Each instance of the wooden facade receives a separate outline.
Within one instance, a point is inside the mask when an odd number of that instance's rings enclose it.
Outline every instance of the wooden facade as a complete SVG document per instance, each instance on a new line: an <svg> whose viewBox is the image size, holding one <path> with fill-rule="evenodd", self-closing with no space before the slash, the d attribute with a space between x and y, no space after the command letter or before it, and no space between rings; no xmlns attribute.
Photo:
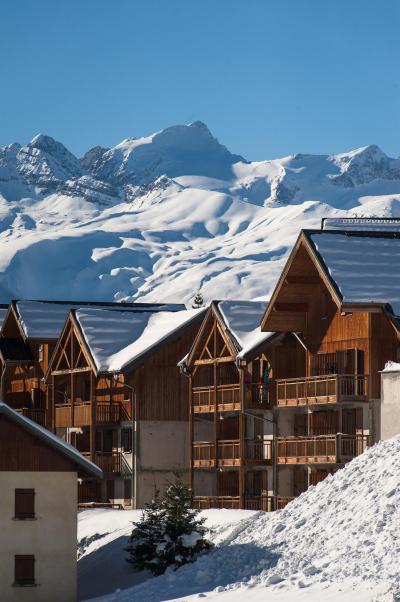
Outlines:
<svg viewBox="0 0 400 602"><path fill-rule="evenodd" d="M263 382L263 372L270 369L266 357L259 349L250 360L237 360L239 350L235 341L229 334L218 309L218 303L213 303L205 317L185 365L185 370L189 379L190 401L190 479L196 506L200 508L239 508L273 510L273 430L270 409L271 405L269 385Z"/></svg>
<svg viewBox="0 0 400 602"><path fill-rule="evenodd" d="M262 323L263 330L286 333L279 346L271 351L274 361L275 416L277 424L276 457L278 469L276 498L279 507L303 490L295 485L299 474L307 476L307 484L313 484L313 466L319 466L320 474L328 474L329 467L339 467L362 452L377 439L372 427L380 392L380 372L389 360L398 360L399 334L392 318L383 306L360 304L343 304L338 288L309 241L306 233L301 233L273 294Z"/></svg>
<svg viewBox="0 0 400 602"><path fill-rule="evenodd" d="M117 498L121 505L130 506L135 505L135 467L138 474L141 470L136 461L135 432L140 432L140 425L146 423L154 424L155 437L153 449L159 444L158 455L162 459L162 438L157 442L157 424L177 421L187 424L189 413L186 380L180 373L177 363L190 347L198 328L198 320L194 320L180 329L174 336L164 343L160 343L138 360L118 372L108 373L98 371L89 346L83 335L77 320L71 311L59 340L46 377L52 408L52 428L76 447L80 452L102 468L105 478L102 489L86 481L82 483L79 492L79 501L84 504L90 501L114 503ZM176 446L185 454L185 441Z"/></svg>

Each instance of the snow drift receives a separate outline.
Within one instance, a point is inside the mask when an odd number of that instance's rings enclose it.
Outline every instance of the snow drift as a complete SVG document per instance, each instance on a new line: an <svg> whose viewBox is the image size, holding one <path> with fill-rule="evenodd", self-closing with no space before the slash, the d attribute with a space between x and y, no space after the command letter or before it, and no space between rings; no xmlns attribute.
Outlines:
<svg viewBox="0 0 400 602"><path fill-rule="evenodd" d="M301 227L319 227L322 217L354 215L400 216L400 160L391 158L374 145L335 155L296 155L268 161L250 162L232 153L215 139L203 122L187 125L176 125L143 138L128 138L113 148L93 147L79 160L59 142L41 133L24 146L15 143L0 149L0 301L7 301L13 298L30 298L107 300L188 301L200 287L206 300L214 298L264 299L270 295L292 245Z"/></svg>
<svg viewBox="0 0 400 602"><path fill-rule="evenodd" d="M294 589L310 588L310 594L317 586L319 592L334 585L349 584L356 589L380 587L383 595L378 599L395 602L400 594L400 578L398 566L400 547L400 437L375 445L340 470L303 494L283 510L271 514L255 513L236 525L222 545L192 564L136 586L107 596L100 599L109 602L132 602L136 601L159 602L210 590L241 592L239 599L248 599L256 589L263 588L265 600L276 591L282 592L282 601Z"/></svg>

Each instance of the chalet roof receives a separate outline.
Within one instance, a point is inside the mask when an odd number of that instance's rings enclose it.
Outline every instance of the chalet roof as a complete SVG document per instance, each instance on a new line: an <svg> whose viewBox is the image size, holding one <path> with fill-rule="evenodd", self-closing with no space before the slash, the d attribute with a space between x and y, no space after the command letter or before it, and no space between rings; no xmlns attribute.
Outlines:
<svg viewBox="0 0 400 602"><path fill-rule="evenodd" d="M191 322L199 319L205 310L159 311L141 311L129 312L87 307L72 311L75 317L98 372L118 372L140 360L149 352L172 337L178 335L181 330Z"/></svg>
<svg viewBox="0 0 400 602"><path fill-rule="evenodd" d="M6 304L0 304L0 330L7 314L8 309L8 305Z"/></svg>
<svg viewBox="0 0 400 602"><path fill-rule="evenodd" d="M340 295L343 303L384 304L389 304L395 316L400 316L400 279L398 271L400 263L400 240L398 232L375 232L337 231L328 230L324 231L304 231L305 235L317 254L327 274Z"/></svg>
<svg viewBox="0 0 400 602"><path fill-rule="evenodd" d="M34 361L34 358L30 349L28 345L21 339L1 338L0 336L0 356L3 361L9 361L24 362L29 363Z"/></svg>
<svg viewBox="0 0 400 602"><path fill-rule="evenodd" d="M86 458L75 448L50 431L33 421L17 412L5 403L0 400L0 416L2 415L13 421L24 429L40 439L72 461L80 466L82 470L90 475L98 478L102 478L103 474L102 470L96 465Z"/></svg>
<svg viewBox="0 0 400 602"><path fill-rule="evenodd" d="M267 306L266 302L250 301L242 300L244 301L221 301L216 304L229 332L233 336L238 352L237 358L244 358L253 351L273 336L275 333L261 331L260 326L261 321Z"/></svg>
<svg viewBox="0 0 400 602"><path fill-rule="evenodd" d="M20 300L13 302L21 328L25 337L30 339L49 340L57 340L62 330L68 314L71 309L82 307L104 308L110 310L116 309L119 311L138 311L142 312L149 311L153 312L167 309L171 312L183 310L185 306L180 304L167 304L125 303L74 301L48 301Z"/></svg>

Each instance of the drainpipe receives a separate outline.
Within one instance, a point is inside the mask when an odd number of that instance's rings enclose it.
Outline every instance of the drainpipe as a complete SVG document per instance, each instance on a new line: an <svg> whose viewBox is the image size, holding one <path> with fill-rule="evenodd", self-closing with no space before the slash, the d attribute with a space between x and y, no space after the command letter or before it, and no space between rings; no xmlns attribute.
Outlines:
<svg viewBox="0 0 400 602"><path fill-rule="evenodd" d="M132 485L133 495L132 504L134 509L137 509L138 487L137 471L138 465L138 452L139 430L139 423L137 419L137 399L135 387L130 385L125 382L118 381L118 374L113 374L113 380L127 388L131 391L131 427L133 434L132 457Z"/></svg>
<svg viewBox="0 0 400 602"><path fill-rule="evenodd" d="M1 374L0 387L0 391L1 401L5 402L5 376L8 364L6 359L4 361Z"/></svg>

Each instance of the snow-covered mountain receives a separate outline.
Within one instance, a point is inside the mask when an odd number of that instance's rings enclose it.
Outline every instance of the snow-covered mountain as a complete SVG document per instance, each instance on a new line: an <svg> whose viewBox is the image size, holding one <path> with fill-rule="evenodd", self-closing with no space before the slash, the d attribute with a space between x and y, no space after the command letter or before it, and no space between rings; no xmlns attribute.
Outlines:
<svg viewBox="0 0 400 602"><path fill-rule="evenodd" d="M144 138L128 138L113 148L93 147L80 160L51 137L40 134L24 146L14 143L0 149L0 300L5 301L15 297L109 299L189 301L196 289L201 288L206 299L227 297L264 298L270 294L289 250L301 227L318 227L322 217L333 215L359 215L400 216L400 159L392 159L375 145L336 155L296 155L268 161L250 162L232 153L215 139L203 122L188 125L173 126Z"/></svg>

